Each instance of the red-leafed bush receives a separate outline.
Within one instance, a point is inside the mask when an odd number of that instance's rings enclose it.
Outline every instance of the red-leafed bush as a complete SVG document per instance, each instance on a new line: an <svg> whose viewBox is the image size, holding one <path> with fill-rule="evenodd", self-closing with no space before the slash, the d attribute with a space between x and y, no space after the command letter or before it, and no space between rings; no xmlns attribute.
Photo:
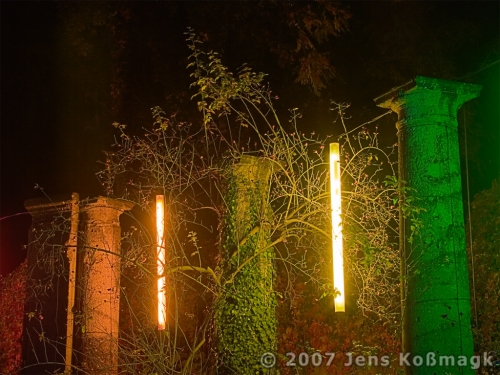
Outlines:
<svg viewBox="0 0 500 375"><path fill-rule="evenodd" d="M500 354L500 226L500 189L497 181L493 181L491 188L476 195L472 203L472 211L470 221L472 232L472 252L470 245L470 232L467 231L468 240L467 246L470 262L472 253L475 262L469 264L469 268L474 271L474 280L471 276L471 297L475 299L471 306L476 310L474 315L477 319L477 324L474 330L475 338L475 348L477 353L490 352L497 362L495 368L487 367L481 369L481 374L497 374L500 366L498 361Z"/></svg>
<svg viewBox="0 0 500 375"><path fill-rule="evenodd" d="M12 374L19 371L21 364L21 338L23 326L23 318L25 297L27 268L27 261L24 261L16 270L6 277L0 277L0 373L5 374Z"/></svg>
<svg viewBox="0 0 500 375"><path fill-rule="evenodd" d="M375 320L373 316L366 316L358 307L351 305L346 313L335 313L332 307L332 301L330 297L318 299L317 292L307 283L298 283L295 288L296 294L288 301L281 300L280 306L279 349L280 369L282 374L296 374L297 368L302 368L303 374L317 375L322 374L348 375L357 374L397 374L400 369L394 360L401 350L400 335L397 331L397 322ZM367 360L371 356L379 361L377 365L371 366L349 366L349 360L348 353L352 353L352 358L363 357ZM302 352L303 359L307 358L310 363L306 366L301 366L299 356ZM314 353L321 353L322 357L320 366L316 356L316 363L312 363ZM381 361L382 356L387 356L389 364L383 365Z"/></svg>

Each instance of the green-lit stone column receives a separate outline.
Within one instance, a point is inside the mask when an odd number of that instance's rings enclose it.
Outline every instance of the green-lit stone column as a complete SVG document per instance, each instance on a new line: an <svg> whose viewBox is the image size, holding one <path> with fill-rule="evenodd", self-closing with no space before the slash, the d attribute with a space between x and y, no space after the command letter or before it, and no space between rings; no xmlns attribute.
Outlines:
<svg viewBox="0 0 500 375"><path fill-rule="evenodd" d="M270 225L272 217L271 209L268 203L270 180L275 163L261 158L244 155L238 164L234 166L228 192L225 198L227 207L223 237L222 265L223 269L222 293L216 305L216 323L220 364L219 373L246 375L260 374L265 368L261 365L260 358L265 352L276 352L277 344L276 335L277 331L276 308L277 303L274 288L275 273L273 263L275 255L270 239ZM272 374L274 369L266 370L266 374Z"/></svg>
<svg viewBox="0 0 500 375"><path fill-rule="evenodd" d="M407 185L416 191L412 194L419 198L414 204L425 209L417 216L423 223L419 239L411 244L407 241L411 223L402 225L403 275L407 282L405 292L403 350L412 354L407 358L411 365L406 368L407 373L420 375L475 374L469 361L474 354L471 327L471 315L461 182L457 114L458 110L465 102L478 96L481 88L477 85L420 77L374 100L380 107L389 108L398 114L399 164L400 179L407 181ZM446 363L442 356L451 356Z"/></svg>

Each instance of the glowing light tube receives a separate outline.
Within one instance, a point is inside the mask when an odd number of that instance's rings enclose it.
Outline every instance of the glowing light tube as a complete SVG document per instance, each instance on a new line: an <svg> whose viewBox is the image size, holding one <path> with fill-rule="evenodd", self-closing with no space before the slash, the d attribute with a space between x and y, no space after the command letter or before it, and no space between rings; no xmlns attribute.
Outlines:
<svg viewBox="0 0 500 375"><path fill-rule="evenodd" d="M164 330L166 323L166 280L164 275L166 256L164 240L164 219L165 215L164 208L164 195L156 195L156 218L157 240L157 269L158 279L157 283L158 305L158 330Z"/></svg>
<svg viewBox="0 0 500 375"><path fill-rule="evenodd" d="M332 243L333 265L333 286L341 293L335 299L335 312L345 312L345 299L344 280L343 257L342 229L341 214L341 197L340 168L339 143L330 143L330 176L332 223Z"/></svg>

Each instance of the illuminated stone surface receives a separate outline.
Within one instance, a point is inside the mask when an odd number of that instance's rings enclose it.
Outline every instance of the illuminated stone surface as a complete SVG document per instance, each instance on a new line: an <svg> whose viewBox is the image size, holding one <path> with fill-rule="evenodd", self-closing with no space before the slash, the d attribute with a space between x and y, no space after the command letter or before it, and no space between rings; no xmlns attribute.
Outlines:
<svg viewBox="0 0 500 375"><path fill-rule="evenodd" d="M82 336L83 342L83 355L82 364L86 371L92 374L118 374L118 342L120 287L120 244L121 232L119 218L124 211L129 210L133 207L133 203L102 197L98 197L96 201L88 203L82 210L83 218L84 248L82 285L83 311L83 320L82 325L84 332Z"/></svg>
<svg viewBox="0 0 500 375"><path fill-rule="evenodd" d="M80 201L78 218L74 223L71 219L73 201L69 197L60 201L50 201L46 199L37 199L26 201L25 206L32 216L28 250L28 266L30 270L31 282L28 286L28 300L25 307L26 316L23 334L23 374L59 373L67 361L66 355L72 355L72 365L85 368L89 374L118 374L118 339L120 276L120 242L121 234L119 217L123 212L132 208L133 203L101 197L88 201ZM72 323L68 313L68 280L74 280L76 284L76 303L74 309L74 330L68 329L67 323ZM68 332L74 332L73 350L66 350ZM69 224L76 224L79 234L77 238L72 238L76 233L69 234ZM76 257L76 271L69 269L68 258ZM46 291L35 288L40 282ZM40 339L40 330L44 332L45 341ZM37 319L31 318L32 313Z"/></svg>
<svg viewBox="0 0 500 375"><path fill-rule="evenodd" d="M477 85L420 77L413 81L376 99L379 106L391 109L398 114L399 164L401 179L407 181L409 187L416 189L415 195L420 199L414 204L425 209L418 217L424 225L420 232L422 238L411 244L405 241L404 248L406 259L404 266L408 285L405 310L404 351L425 357L429 353L454 356L456 361L461 354L470 357L474 355L472 331L467 259L466 253L457 121L457 111L465 102L478 96L481 88ZM463 368L456 366L439 367L427 366L424 359L424 366L407 368L408 373L421 375L438 374L475 374L470 365ZM406 222L405 233L409 233L411 223Z"/></svg>

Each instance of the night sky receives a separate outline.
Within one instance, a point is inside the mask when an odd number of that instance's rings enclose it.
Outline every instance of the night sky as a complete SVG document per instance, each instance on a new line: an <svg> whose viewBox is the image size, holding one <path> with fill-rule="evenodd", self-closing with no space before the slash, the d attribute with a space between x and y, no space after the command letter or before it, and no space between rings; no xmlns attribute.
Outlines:
<svg viewBox="0 0 500 375"><path fill-rule="evenodd" d="M132 132L140 133L140 129L151 124L150 108L160 106L168 113L177 113L178 119L196 122L201 118L191 97L189 71L185 69L190 52L185 43L187 27L193 27L205 42L206 48L220 52L224 63L233 69L247 62L254 70L265 72L273 90L280 98L277 107L281 114L288 108L299 107L303 114L303 127L325 134L340 134L329 106L330 100L351 103L352 127L385 112L373 104L374 98L420 75L480 84L484 86L480 98L468 103L465 108L468 136L471 196L490 187L492 180L500 176L500 38L500 1L450 1L428 2L402 0L378 2L345 2L340 4L351 13L347 30L317 47L327 54L335 70L335 76L318 97L309 86L296 83L293 62L281 64L271 44L294 39L281 24L280 7L264 7L258 2L154 2L1 2L1 108L0 275L11 271L24 259L30 218L24 208L24 200L46 195L52 198L75 191L83 198L105 194L95 177L104 150L110 149L115 132L111 124L115 121L128 125ZM395 115L384 122L383 137L389 141L396 138Z"/></svg>

